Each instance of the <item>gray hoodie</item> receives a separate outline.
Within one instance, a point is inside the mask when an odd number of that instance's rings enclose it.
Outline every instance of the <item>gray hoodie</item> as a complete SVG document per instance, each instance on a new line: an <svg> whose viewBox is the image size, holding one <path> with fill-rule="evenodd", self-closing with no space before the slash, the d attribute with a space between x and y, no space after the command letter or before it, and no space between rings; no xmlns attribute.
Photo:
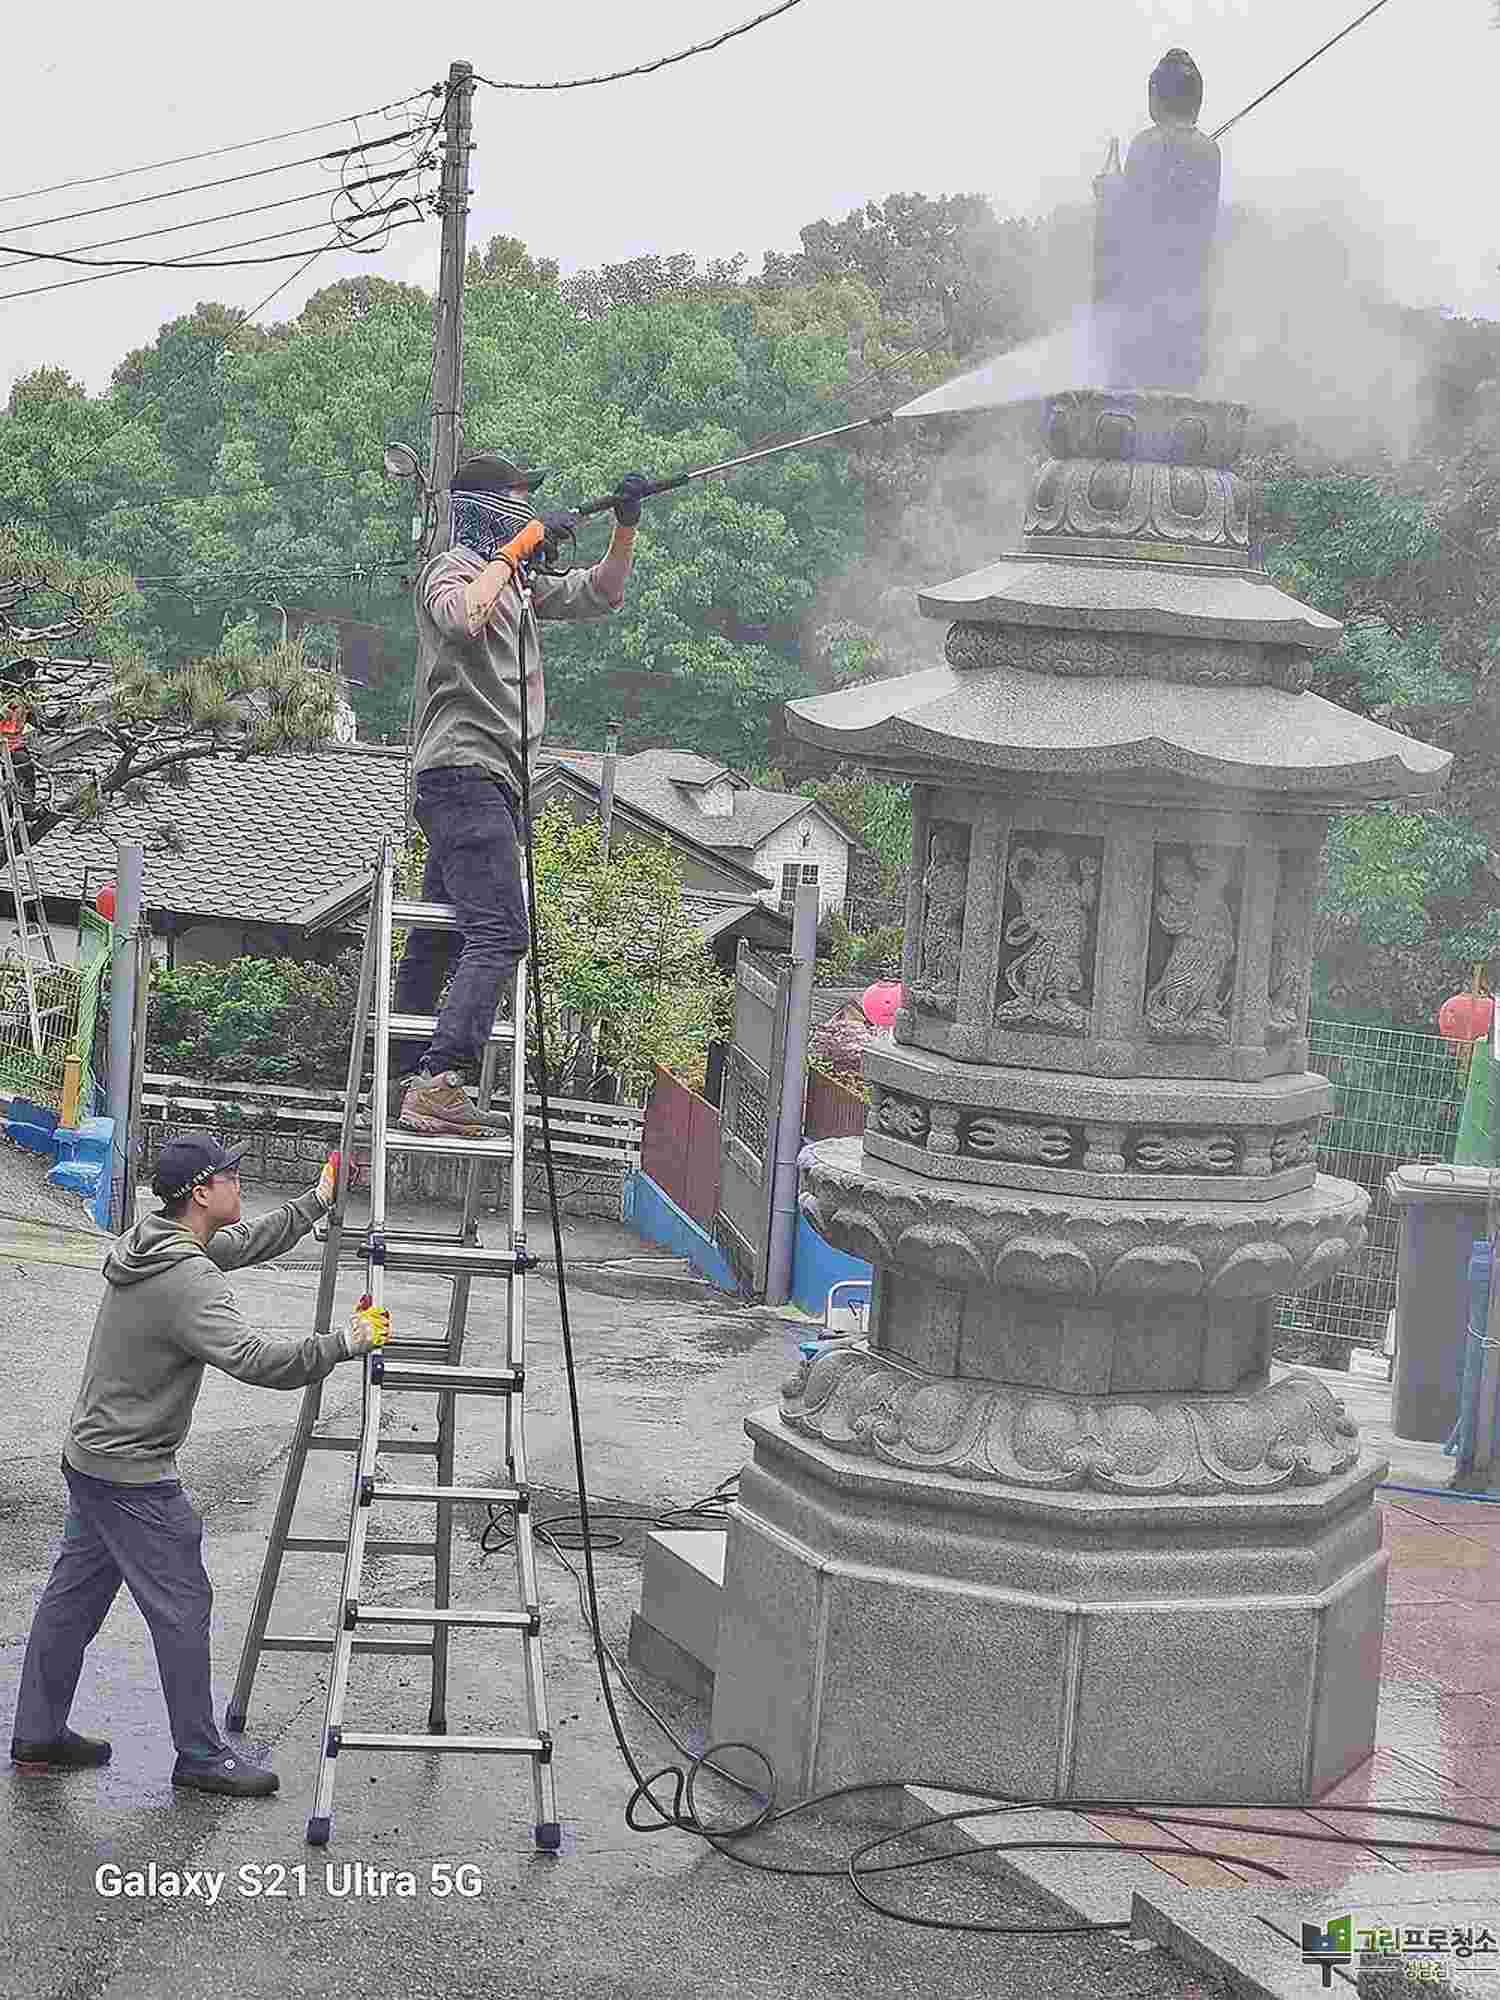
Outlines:
<svg viewBox="0 0 1500 2000"><path fill-rule="evenodd" d="M205 1247L179 1223L160 1215L145 1218L114 1244L102 1268L108 1287L97 1316L63 1455L75 1471L118 1484L146 1484L176 1476L174 1455L187 1433L206 1364L254 1385L290 1389L323 1379L346 1354L341 1330L297 1340L270 1340L248 1327L222 1274L273 1258L298 1241L325 1212L315 1191L309 1191L260 1219L219 1230Z"/></svg>

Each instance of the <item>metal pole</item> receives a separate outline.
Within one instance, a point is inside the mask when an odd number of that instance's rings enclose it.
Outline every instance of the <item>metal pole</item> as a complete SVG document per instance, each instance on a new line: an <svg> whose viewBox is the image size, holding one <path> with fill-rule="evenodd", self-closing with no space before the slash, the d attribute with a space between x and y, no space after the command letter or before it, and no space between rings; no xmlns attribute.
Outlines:
<svg viewBox="0 0 1500 2000"><path fill-rule="evenodd" d="M794 912L790 986L783 1055L783 1082L776 1134L765 1302L777 1306L790 1298L798 1206L798 1160L802 1147L803 1115L819 903L819 885L807 882L798 886Z"/></svg>
<svg viewBox="0 0 1500 2000"><path fill-rule="evenodd" d="M601 856L606 862L609 858L611 829L619 742L618 723L612 720L608 725L603 761L600 802Z"/></svg>
<svg viewBox="0 0 1500 2000"><path fill-rule="evenodd" d="M1496 1239L1497 1208L1495 1167L1491 1166L1487 1222L1492 1252L1491 1276L1483 1347L1474 1374L1478 1376L1477 1398L1473 1412L1472 1461L1466 1468L1461 1461L1455 1473L1455 1483L1461 1480L1471 1490L1487 1491L1496 1481L1497 1469L1496 1405L1500 1392L1500 1278L1493 1261ZM1500 1056L1500 1007L1496 1009L1490 1029L1492 1066Z"/></svg>
<svg viewBox="0 0 1500 2000"><path fill-rule="evenodd" d="M150 931L143 917L137 932L135 992L133 998L132 1045L127 1124L130 1141L126 1156L123 1196L123 1209L127 1227L133 1221L142 1147L141 1116L152 965Z"/></svg>
<svg viewBox="0 0 1500 2000"><path fill-rule="evenodd" d="M435 313L429 483L434 519L428 556L449 547L448 495L461 450L463 389L463 289L465 272L472 100L475 85L471 63L456 61L450 65L444 125L444 159L440 200L442 227L439 282Z"/></svg>
<svg viewBox="0 0 1500 2000"><path fill-rule="evenodd" d="M116 904L113 922L107 1110L114 1123L111 1163L111 1219L116 1232L129 1228L134 1219L124 1213L127 1156L134 1137L130 1130L130 1103L138 937L144 901L144 851L141 843L121 840L117 843Z"/></svg>

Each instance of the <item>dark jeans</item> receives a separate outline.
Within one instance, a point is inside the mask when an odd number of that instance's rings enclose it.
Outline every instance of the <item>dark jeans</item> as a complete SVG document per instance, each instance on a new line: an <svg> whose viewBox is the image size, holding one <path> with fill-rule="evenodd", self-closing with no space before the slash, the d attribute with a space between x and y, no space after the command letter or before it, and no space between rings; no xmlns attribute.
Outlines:
<svg viewBox="0 0 1500 2000"><path fill-rule="evenodd" d="M411 930L396 980L395 1011L431 1015L456 956L451 985L420 1067L432 1073L453 1069L472 1079L477 1072L502 991L528 947L527 924L519 870L518 807L509 789L476 768L442 768L421 772L416 782L415 815L429 844L421 899L452 904L458 911L462 948L454 932Z"/></svg>
<svg viewBox="0 0 1500 2000"><path fill-rule="evenodd" d="M66 1726L87 1648L101 1627L123 1580L140 1609L151 1633L178 1756L191 1762L211 1762L226 1750L213 1716L209 1642L212 1590L201 1556L203 1521L176 1479L141 1485L116 1484L79 1473L63 1463L69 1499L62 1545L34 1619L24 1660L13 1734L24 1743L56 1741Z"/></svg>

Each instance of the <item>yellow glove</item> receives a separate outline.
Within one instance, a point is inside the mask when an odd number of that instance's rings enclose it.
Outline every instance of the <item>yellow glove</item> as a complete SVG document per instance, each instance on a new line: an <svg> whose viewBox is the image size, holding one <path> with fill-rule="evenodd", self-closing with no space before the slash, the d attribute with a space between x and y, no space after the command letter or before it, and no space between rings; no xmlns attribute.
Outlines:
<svg viewBox="0 0 1500 2000"><path fill-rule="evenodd" d="M390 1333L390 1315L388 1309L374 1305L368 1293L359 1301L343 1334L346 1356L350 1358L358 1358L386 1344Z"/></svg>
<svg viewBox="0 0 1500 2000"><path fill-rule="evenodd" d="M340 1151L336 1148L328 1156L316 1186L316 1192L325 1211L333 1208L341 1156Z"/></svg>

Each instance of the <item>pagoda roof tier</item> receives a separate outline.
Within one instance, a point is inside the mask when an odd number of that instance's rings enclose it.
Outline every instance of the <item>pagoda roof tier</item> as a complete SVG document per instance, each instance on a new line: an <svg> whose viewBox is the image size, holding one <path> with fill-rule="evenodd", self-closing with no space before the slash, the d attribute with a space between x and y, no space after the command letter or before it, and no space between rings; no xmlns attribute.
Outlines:
<svg viewBox="0 0 1500 2000"><path fill-rule="evenodd" d="M965 576L917 593L922 613L937 619L1061 627L1088 632L1114 632L1294 645L1312 651L1335 651L1342 635L1342 623L1284 593L1264 573L1250 568L1163 559L1159 548L1146 560L1063 554L1011 553Z"/></svg>
<svg viewBox="0 0 1500 2000"><path fill-rule="evenodd" d="M1450 755L1312 695L1256 686L1210 688L1137 678L1070 679L1006 667L961 670L945 665L788 704L788 724L794 735L848 759L926 779L1017 773L1111 777L1171 774L1218 789L1294 796L1313 806L1424 799L1441 788Z"/></svg>

